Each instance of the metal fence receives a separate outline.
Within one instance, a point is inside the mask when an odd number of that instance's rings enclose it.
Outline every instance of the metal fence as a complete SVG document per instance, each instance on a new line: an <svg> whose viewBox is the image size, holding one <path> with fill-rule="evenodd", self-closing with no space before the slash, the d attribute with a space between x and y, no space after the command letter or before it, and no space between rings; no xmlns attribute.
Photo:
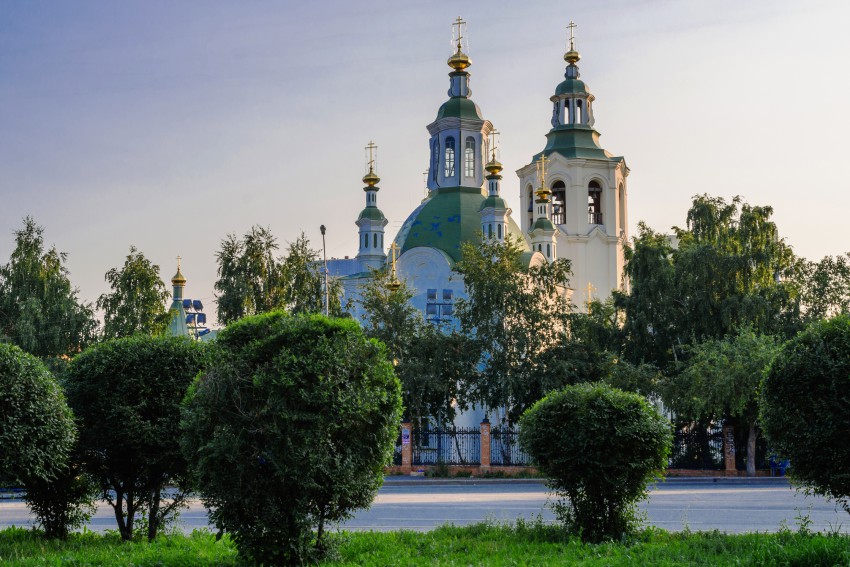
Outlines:
<svg viewBox="0 0 850 567"><path fill-rule="evenodd" d="M491 430L491 439L490 464L496 466L528 466L532 464L532 459L528 454L520 449L518 441L519 430L515 428L502 428L496 427Z"/></svg>
<svg viewBox="0 0 850 567"><path fill-rule="evenodd" d="M722 427L718 425L707 426L696 424L687 424L677 428L674 434L673 444L669 460L669 468L712 470L718 470L724 468L724 460Z"/></svg>
<svg viewBox="0 0 850 567"><path fill-rule="evenodd" d="M477 427L469 428L445 427L447 428L426 428L413 431L412 442L412 465L444 464L449 465L480 465L480 431Z"/></svg>

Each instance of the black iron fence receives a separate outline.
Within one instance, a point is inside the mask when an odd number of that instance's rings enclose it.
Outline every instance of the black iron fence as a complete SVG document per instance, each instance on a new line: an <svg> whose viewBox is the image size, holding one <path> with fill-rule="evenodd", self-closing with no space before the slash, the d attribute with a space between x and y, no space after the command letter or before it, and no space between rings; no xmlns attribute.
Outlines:
<svg viewBox="0 0 850 567"><path fill-rule="evenodd" d="M723 435L721 425L684 424L676 428L669 460L669 468L715 470L724 469Z"/></svg>
<svg viewBox="0 0 850 567"><path fill-rule="evenodd" d="M491 439L490 464L496 466L528 466L532 464L531 457L525 452L520 449L518 439L519 430L515 428L502 428L496 427L491 430Z"/></svg>
<svg viewBox="0 0 850 567"><path fill-rule="evenodd" d="M480 431L478 427L469 428L447 427L445 428L426 428L414 430L412 438L412 465L419 465L444 464L449 465L480 465Z"/></svg>

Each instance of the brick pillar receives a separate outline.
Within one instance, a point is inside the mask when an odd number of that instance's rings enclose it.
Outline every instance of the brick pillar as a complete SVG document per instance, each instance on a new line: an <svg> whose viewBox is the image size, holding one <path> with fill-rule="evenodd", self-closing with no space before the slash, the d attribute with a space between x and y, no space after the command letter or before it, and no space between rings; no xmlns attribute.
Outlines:
<svg viewBox="0 0 850 567"><path fill-rule="evenodd" d="M486 471L490 469L491 449L491 425L486 416L480 424L480 467L482 471Z"/></svg>
<svg viewBox="0 0 850 567"><path fill-rule="evenodd" d="M736 450L735 445L734 426L724 425L722 430L723 432L723 442L725 466L725 472L727 476L736 476L737 474L735 454Z"/></svg>
<svg viewBox="0 0 850 567"><path fill-rule="evenodd" d="M402 459L401 470L402 474L410 474L412 470L412 423L406 421L401 423L402 445Z"/></svg>

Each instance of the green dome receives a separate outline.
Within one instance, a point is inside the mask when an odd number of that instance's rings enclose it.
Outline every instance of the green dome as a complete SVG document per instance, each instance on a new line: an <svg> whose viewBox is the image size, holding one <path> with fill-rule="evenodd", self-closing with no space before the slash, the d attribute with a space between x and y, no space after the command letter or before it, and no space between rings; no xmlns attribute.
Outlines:
<svg viewBox="0 0 850 567"><path fill-rule="evenodd" d="M483 120L479 107L470 99L461 97L452 97L439 108L437 120L448 117L453 117L469 119Z"/></svg>
<svg viewBox="0 0 850 567"><path fill-rule="evenodd" d="M484 208L503 209L507 209L509 208L505 200L500 197L494 196L488 196L482 203L479 209L479 211L486 209Z"/></svg>
<svg viewBox="0 0 850 567"><path fill-rule="evenodd" d="M544 217L536 219L533 225L531 230L541 229L549 231L554 231L555 227L549 219Z"/></svg>
<svg viewBox="0 0 850 567"><path fill-rule="evenodd" d="M376 207L365 207L361 212L357 220L366 219L374 221L378 221L385 220L385 217L381 210Z"/></svg>
<svg viewBox="0 0 850 567"><path fill-rule="evenodd" d="M566 94L582 94L586 95L589 94L583 81L579 79L566 79L557 86L555 93L556 96Z"/></svg>
<svg viewBox="0 0 850 567"><path fill-rule="evenodd" d="M455 263L461 259L461 246L462 242L479 243L482 237L479 212L485 197L478 188L455 187L440 189L431 197L414 210L402 226L395 240L403 253L417 247L429 247L444 251ZM513 220L509 219L507 232L519 238L520 246L525 250L529 249L519 227Z"/></svg>

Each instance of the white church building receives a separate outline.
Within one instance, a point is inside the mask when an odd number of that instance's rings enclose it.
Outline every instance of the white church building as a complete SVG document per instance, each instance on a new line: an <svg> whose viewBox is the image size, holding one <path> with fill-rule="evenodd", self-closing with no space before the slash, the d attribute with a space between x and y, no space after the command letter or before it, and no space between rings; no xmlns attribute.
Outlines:
<svg viewBox="0 0 850 567"><path fill-rule="evenodd" d="M494 127L471 98L469 83L471 60L463 51L458 17L457 50L448 60L450 84L449 99L438 108L435 121L428 125L430 157L427 179L428 195L407 218L391 244L385 241L386 217L378 207L379 179L372 166L364 178L365 206L355 222L359 230L359 249L355 259L328 259L329 275L342 278L346 301L351 300L356 312L360 286L370 277L370 270L387 269L395 253L398 277L414 292L413 304L431 321L452 324L454 301L466 295L462 276L454 270L464 242L477 243L484 237L502 240L509 234L515 236L525 250L522 260L528 264L550 262L562 257L570 260L572 268L571 284L573 303L581 310L589 299L604 299L623 286L624 246L628 239L627 178L629 171L623 158L614 156L599 145L600 134L594 129L594 98L578 73L579 54L571 37L564 80L557 85L550 100L554 108L545 146L516 172L518 180L503 183L501 164L496 160ZM501 195L506 183L512 191L519 191L520 211L513 212Z"/></svg>

